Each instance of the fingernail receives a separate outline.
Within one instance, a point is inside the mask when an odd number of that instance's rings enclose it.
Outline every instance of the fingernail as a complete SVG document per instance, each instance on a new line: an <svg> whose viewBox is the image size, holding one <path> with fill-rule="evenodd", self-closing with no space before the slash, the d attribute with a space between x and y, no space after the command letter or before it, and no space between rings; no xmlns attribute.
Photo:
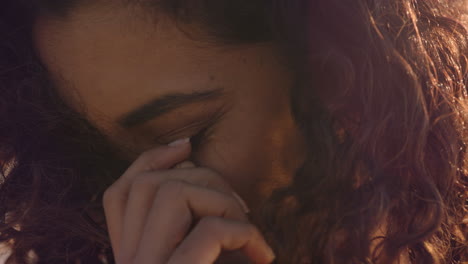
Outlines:
<svg viewBox="0 0 468 264"><path fill-rule="evenodd" d="M267 248L266 246L267 252L266 251L268 258L268 263L272 263L275 259L276 257L272 249L268 246Z"/></svg>
<svg viewBox="0 0 468 264"><path fill-rule="evenodd" d="M188 161L183 161L185 162L182 162L174 166L174 168L179 169L190 168L194 168L195 166L196 165L192 162Z"/></svg>
<svg viewBox="0 0 468 264"><path fill-rule="evenodd" d="M468 224L468 217L464 219L463 219L462 223L464 224Z"/></svg>
<svg viewBox="0 0 468 264"><path fill-rule="evenodd" d="M190 142L190 138L183 138L185 139L180 139L173 142L169 144L167 145L171 147L176 147L186 144Z"/></svg>
<svg viewBox="0 0 468 264"><path fill-rule="evenodd" d="M247 205L245 201L235 192L232 192L232 193L237 200L238 200L241 205L243 209L246 214L250 212L250 210Z"/></svg>

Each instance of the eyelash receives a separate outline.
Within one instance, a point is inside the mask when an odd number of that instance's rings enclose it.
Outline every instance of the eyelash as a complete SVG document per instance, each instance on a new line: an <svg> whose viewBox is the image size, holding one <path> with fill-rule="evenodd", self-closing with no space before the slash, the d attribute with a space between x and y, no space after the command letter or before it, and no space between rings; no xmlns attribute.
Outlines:
<svg viewBox="0 0 468 264"><path fill-rule="evenodd" d="M212 129L214 125L218 119L217 118L215 119L210 120L207 122L203 122L200 124L187 126L189 127L193 126L194 127L198 126L200 127L198 131L194 134L190 136L190 140L192 145L192 149L197 150L203 143L204 145L205 141L211 132ZM173 131L165 135L162 135L156 138L155 139L154 141L159 144L167 144L167 142L172 142L170 141L176 140L175 139L174 135L178 134L182 134L183 130L187 129L187 127L183 128L185 129L179 129L175 131Z"/></svg>
<svg viewBox="0 0 468 264"><path fill-rule="evenodd" d="M195 151L199 149L202 145L206 143L206 139L210 136L212 132L214 127L224 115L226 113L225 109L220 109L208 120L203 121L196 124L192 124L181 129L177 129L177 130L167 134L168 135L161 136L155 139L155 141L161 144L166 143L164 142L173 137L171 135L178 134L178 131L182 131L190 127L197 127L201 128L194 134L190 136L190 140L192 145L192 149Z"/></svg>
<svg viewBox="0 0 468 264"><path fill-rule="evenodd" d="M209 125L198 132L191 137L190 139L193 149L198 149L205 141L208 135L208 131L211 126Z"/></svg>

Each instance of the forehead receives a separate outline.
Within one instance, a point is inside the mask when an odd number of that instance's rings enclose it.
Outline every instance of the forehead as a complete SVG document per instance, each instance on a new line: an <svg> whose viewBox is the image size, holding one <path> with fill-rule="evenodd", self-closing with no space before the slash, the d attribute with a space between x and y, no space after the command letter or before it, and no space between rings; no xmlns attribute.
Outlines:
<svg viewBox="0 0 468 264"><path fill-rule="evenodd" d="M38 20L35 28L36 44L41 58L59 85L63 89L68 88L67 95L72 88L76 88L81 96L86 98L88 106L98 105L117 115L132 107L128 104L137 105L148 101L148 91L153 95L155 90L162 94L176 87L172 82L177 81L177 86L181 90L202 88L189 85L201 77L197 83L201 86L206 80L195 71L195 66L207 58L209 51L201 43L189 38L175 26L171 20L167 18L159 17L157 23L148 20L143 12L131 11L124 7L104 7L98 7L77 9L65 19L55 19L43 17ZM114 97L122 92L126 94L125 98ZM103 102L102 97L112 98L113 101ZM139 93L132 93L136 88ZM102 103L110 104L104 107Z"/></svg>
<svg viewBox="0 0 468 264"><path fill-rule="evenodd" d="M258 106L258 100L274 102L275 94L272 87L289 87L289 78L283 78L288 71L277 61L278 51L273 43L231 46L223 46L188 35L183 31L168 17L161 16L155 21L142 11L133 10L123 7L94 6L77 8L65 18L40 17L35 26L35 34L36 46L40 57L49 71L53 80L63 97L80 110L84 107L84 113L96 125L107 133L111 131L117 131L122 139L128 131L121 131L116 122L125 114L167 94L201 92L222 88L229 96L223 101L239 101L241 106L247 107L249 100L257 102L251 105ZM197 109L184 110L184 114L201 112ZM195 30L196 36L203 37L202 32ZM158 121L158 126L164 126L167 122Z"/></svg>

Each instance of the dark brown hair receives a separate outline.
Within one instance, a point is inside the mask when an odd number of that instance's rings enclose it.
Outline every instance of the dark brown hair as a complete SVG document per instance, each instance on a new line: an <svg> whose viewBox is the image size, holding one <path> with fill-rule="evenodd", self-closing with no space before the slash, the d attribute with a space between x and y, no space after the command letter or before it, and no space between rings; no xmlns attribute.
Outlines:
<svg viewBox="0 0 468 264"><path fill-rule="evenodd" d="M457 263L468 260L467 227L462 222L468 211L467 127L468 40L466 28L460 23L461 11L454 8L458 2L449 0L282 0L269 1L253 0L192 0L155 1L155 10L166 12L183 24L196 22L225 46L268 41L277 42L297 74L297 83L291 90L294 116L307 140L307 160L294 176L291 186L277 190L252 219L262 230L277 254L276 263L300 263L308 258L311 263L392 263L407 249L414 264ZM4 177L0 190L0 241L11 243L12 250L11 263L27 263L33 251L40 263L68 263L78 259L83 263L99 263L103 255L113 262L107 232L87 214L91 206L102 210L102 193L129 165L128 161L120 160L107 138L64 103L55 91L32 46L31 27L37 13L65 16L76 6L90 1L30 0L4 0L0 12L0 158ZM148 4L144 1L127 1L132 4ZM374 237L378 228L383 230L379 237Z"/></svg>

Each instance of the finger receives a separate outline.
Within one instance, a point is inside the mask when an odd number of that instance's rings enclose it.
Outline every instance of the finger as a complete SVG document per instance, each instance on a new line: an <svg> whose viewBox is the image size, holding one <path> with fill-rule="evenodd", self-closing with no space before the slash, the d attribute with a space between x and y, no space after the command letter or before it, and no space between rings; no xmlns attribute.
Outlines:
<svg viewBox="0 0 468 264"><path fill-rule="evenodd" d="M206 168L196 168L194 169L178 169L154 172L147 172L137 177L132 183L130 190L128 199L125 206L125 210L123 218L120 244L119 249L126 250L133 253L136 249L135 246L141 237L145 222L153 202L154 198L159 187L166 182L176 180L180 180L189 183L221 192L227 195L232 195L232 190L226 182L215 172ZM239 203L240 207L243 204Z"/></svg>
<svg viewBox="0 0 468 264"><path fill-rule="evenodd" d="M263 264L271 263L274 259L274 254L263 238L257 228L248 223L216 217L204 217L199 223L173 253L167 264L200 263L214 263L219 256L222 250L234 250L241 249L254 263Z"/></svg>
<svg viewBox="0 0 468 264"><path fill-rule="evenodd" d="M165 169L167 169L188 158L191 150L191 145L188 138L176 141L166 146L161 146L157 148L151 149L142 153L132 164L124 173L120 178L123 179L127 179L131 180L133 176L143 172Z"/></svg>
<svg viewBox="0 0 468 264"><path fill-rule="evenodd" d="M168 168L188 158L191 148L189 141L185 140L181 140L176 144L156 148L145 152L138 157L120 178L107 189L103 196L103 206L110 239L113 246L114 254L120 250L118 247L120 239L123 220L124 210L132 180L141 173L154 170Z"/></svg>
<svg viewBox="0 0 468 264"><path fill-rule="evenodd" d="M148 215L134 261L136 263L165 263L177 245L185 236L194 220L199 219L205 216L216 216L239 220L247 223L248 219L237 201L233 196L221 192L180 181L168 181L161 186L156 195L150 211ZM125 227L132 227L132 222L125 223Z"/></svg>
<svg viewBox="0 0 468 264"><path fill-rule="evenodd" d="M190 161L185 161L183 162L178 164L173 167L175 169L177 169L192 168L196 167L194 163Z"/></svg>

